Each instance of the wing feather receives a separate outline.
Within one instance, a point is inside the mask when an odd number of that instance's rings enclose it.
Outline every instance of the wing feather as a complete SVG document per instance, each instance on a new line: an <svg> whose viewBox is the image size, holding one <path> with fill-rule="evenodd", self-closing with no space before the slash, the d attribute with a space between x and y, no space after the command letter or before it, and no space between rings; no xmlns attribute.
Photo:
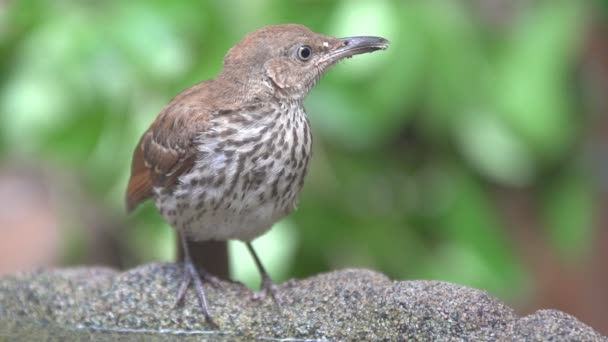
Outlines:
<svg viewBox="0 0 608 342"><path fill-rule="evenodd" d="M256 101L239 105L239 99L233 95L237 92L224 84L216 84L215 80L210 80L194 86L177 95L159 115L142 137L134 151L131 169L131 174L126 193L126 204L128 213L134 210L139 204L154 196L154 187L162 187L170 191L176 186L181 175L191 170L196 161L197 152L195 141L207 128L210 119L214 116L228 115L245 111L264 112L263 103Z"/></svg>
<svg viewBox="0 0 608 342"><path fill-rule="evenodd" d="M126 193L126 204L128 213L133 211L139 204L153 196L153 187L165 187L169 190L177 184L181 175L189 171L193 166L196 160L196 149L194 143L197 133L204 129L206 116L203 108L181 104L181 105L169 105L159 116L141 138L134 152L131 168L131 174ZM198 110L202 110L201 115L193 115ZM199 120L191 120L195 117Z"/></svg>

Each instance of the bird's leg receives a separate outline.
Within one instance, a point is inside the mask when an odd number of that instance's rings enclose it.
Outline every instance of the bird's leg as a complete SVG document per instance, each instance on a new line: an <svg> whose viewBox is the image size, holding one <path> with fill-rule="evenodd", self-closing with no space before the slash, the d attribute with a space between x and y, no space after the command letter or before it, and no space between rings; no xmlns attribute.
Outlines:
<svg viewBox="0 0 608 342"><path fill-rule="evenodd" d="M184 274L178 292L175 304L176 307L184 298L187 290L193 280L200 306L206 321L213 329L218 329L219 327L213 320L210 315L202 282L199 274L191 259L189 250L185 236L180 233L180 237L184 254ZM201 274L203 274L206 279L214 278L201 268Z"/></svg>
<svg viewBox="0 0 608 342"><path fill-rule="evenodd" d="M253 248L251 242L247 242L246 245L255 262L257 268L262 278L261 289L263 292L270 295L277 307L281 308L281 304L278 299L274 283L269 275L263 266L259 258Z"/></svg>

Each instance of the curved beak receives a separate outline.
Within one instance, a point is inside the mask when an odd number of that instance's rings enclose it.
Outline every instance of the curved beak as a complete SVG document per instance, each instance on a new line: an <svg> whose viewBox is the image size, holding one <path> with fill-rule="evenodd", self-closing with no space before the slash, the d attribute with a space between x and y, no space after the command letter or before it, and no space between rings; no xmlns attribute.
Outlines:
<svg viewBox="0 0 608 342"><path fill-rule="evenodd" d="M359 36L355 37L349 37L337 39L340 43L334 50L328 52L323 60L324 61L330 60L335 61L351 57L358 54L362 54L387 49L390 43L387 39L381 37L367 36Z"/></svg>

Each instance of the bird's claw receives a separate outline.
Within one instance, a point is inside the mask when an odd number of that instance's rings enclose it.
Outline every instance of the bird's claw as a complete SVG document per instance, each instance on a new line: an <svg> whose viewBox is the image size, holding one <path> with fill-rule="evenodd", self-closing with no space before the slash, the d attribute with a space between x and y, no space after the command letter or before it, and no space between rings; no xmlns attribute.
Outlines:
<svg viewBox="0 0 608 342"><path fill-rule="evenodd" d="M175 302L173 307L176 308L183 300L191 282L194 281L195 290L199 301L199 305L207 323L211 326L212 329L219 329L219 327L211 317L208 307L204 291L199 273L191 262L184 262L184 275L180 284ZM203 270L202 272L204 280L209 282L215 286L219 286L220 280L216 277L209 274Z"/></svg>

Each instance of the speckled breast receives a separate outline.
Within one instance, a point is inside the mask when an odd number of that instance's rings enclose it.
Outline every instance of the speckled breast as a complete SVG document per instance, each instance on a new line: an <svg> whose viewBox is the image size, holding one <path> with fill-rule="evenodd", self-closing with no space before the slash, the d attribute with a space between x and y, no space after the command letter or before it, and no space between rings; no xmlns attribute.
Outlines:
<svg viewBox="0 0 608 342"><path fill-rule="evenodd" d="M172 191L155 190L157 205L167 220L176 228L195 240L218 240L235 239L249 241L263 233L295 207L298 195L302 187L310 159L312 139L307 118L301 105L285 105L265 110L249 110L241 112L220 112L211 120L208 129L200 135L197 142L198 158L192 170L180 177L178 186Z"/></svg>

